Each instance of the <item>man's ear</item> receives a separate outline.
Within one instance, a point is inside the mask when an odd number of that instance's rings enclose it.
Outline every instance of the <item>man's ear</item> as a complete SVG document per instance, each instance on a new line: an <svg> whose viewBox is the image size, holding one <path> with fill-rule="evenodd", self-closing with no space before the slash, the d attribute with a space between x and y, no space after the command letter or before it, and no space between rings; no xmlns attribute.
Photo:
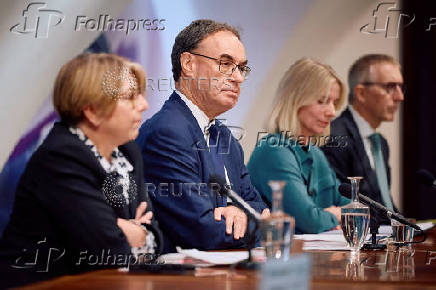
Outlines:
<svg viewBox="0 0 436 290"><path fill-rule="evenodd" d="M190 78L193 78L194 74L194 71L196 66L194 62L193 55L188 52L183 52L180 57L181 68L184 76L186 76Z"/></svg>
<svg viewBox="0 0 436 290"><path fill-rule="evenodd" d="M366 101L366 88L364 85L360 84L359 84L354 87L354 101L356 101L360 103L365 103Z"/></svg>
<svg viewBox="0 0 436 290"><path fill-rule="evenodd" d="M95 127L99 127L103 120L103 119L100 113L96 110L95 106L88 105L83 108L83 114L84 116L88 121L90 123Z"/></svg>

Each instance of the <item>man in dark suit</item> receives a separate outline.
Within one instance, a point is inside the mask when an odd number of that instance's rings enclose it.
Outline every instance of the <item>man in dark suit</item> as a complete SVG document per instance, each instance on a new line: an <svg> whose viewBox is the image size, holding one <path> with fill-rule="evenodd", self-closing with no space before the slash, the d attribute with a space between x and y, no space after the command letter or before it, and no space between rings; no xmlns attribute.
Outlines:
<svg viewBox="0 0 436 290"><path fill-rule="evenodd" d="M370 54L360 58L351 66L348 77L349 87L349 107L336 119L331 123L331 135L343 138L342 142L337 143L333 142L323 147L325 153L331 165L342 182L348 182L347 176L362 176L364 180L361 189L367 193L369 197L396 211L390 192L389 146L385 138L380 134L376 132L381 123L385 121L393 121L396 110L404 98L403 91L403 79L399 63L392 56L377 54ZM391 223L386 216L379 216L379 223Z"/></svg>
<svg viewBox="0 0 436 290"><path fill-rule="evenodd" d="M172 52L172 67L176 90L165 103L161 110L144 124L136 141L141 148L145 167L144 173L149 195L154 203L155 213L165 237L165 252L173 251L176 246L206 250L213 249L236 248L246 246L247 216L226 198L213 192L208 184L211 175L217 174L224 178L231 187L236 192L256 210L266 216L270 214L258 193L252 185L244 163L243 150L228 128L215 118L232 108L237 102L240 92L240 86L250 71L238 31L229 25L209 20L198 20L193 22L177 35Z"/></svg>

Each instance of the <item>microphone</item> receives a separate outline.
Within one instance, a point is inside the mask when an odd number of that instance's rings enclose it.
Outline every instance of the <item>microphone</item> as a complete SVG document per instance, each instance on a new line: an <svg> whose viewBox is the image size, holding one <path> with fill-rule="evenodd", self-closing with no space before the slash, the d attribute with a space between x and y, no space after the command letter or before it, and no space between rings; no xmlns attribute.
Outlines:
<svg viewBox="0 0 436 290"><path fill-rule="evenodd" d="M417 174L418 179L421 183L431 187L434 189L436 189L436 180L432 173L424 169L419 169L421 170L418 170L416 174Z"/></svg>
<svg viewBox="0 0 436 290"><path fill-rule="evenodd" d="M247 215L247 219L254 221L254 229L250 231L247 226L248 236L248 240L247 244L248 252L248 259L237 263L236 267L239 267L245 269L259 269L259 265L257 262L253 262L251 250L255 247L256 243L256 232L260 225L261 221L261 215L257 212L246 202L236 193L227 185L225 179L218 175L212 175L209 180L209 183L213 191L217 192L230 198L234 204L243 211Z"/></svg>
<svg viewBox="0 0 436 290"><path fill-rule="evenodd" d="M415 224L412 223L408 221L405 217L400 214L394 212L387 208L381 204L362 194L358 194L359 199L360 199L366 204L384 212L388 217L394 219L419 231L421 231L421 228ZM339 192L344 196L350 199L351 199L351 186L350 184L342 183L339 187Z"/></svg>
<svg viewBox="0 0 436 290"><path fill-rule="evenodd" d="M245 212L248 217L255 221L258 226L261 220L261 215L255 210L244 200L235 192L227 186L225 179L218 175L212 175L209 180L209 183L214 191L218 191L218 193L229 197L239 208Z"/></svg>

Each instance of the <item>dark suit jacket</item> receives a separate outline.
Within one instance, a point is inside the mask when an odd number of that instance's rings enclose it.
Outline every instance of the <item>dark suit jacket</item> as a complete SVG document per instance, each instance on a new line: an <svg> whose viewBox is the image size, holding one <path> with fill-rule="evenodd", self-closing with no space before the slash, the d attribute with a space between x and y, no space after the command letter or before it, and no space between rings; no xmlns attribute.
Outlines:
<svg viewBox="0 0 436 290"><path fill-rule="evenodd" d="M112 207L106 200L101 188L107 175L97 159L88 147L68 130L67 124L57 122L45 140L30 159L18 185L13 209L9 223L0 242L0 250L1 272L9 273L6 280L0 278L1 283L8 283L8 287L17 283L21 284L63 274L115 265L110 264L114 255L119 254L125 257L131 254L131 249L124 234L117 225L117 217L128 219L135 217L135 211L140 201L148 201L144 188L143 173L140 152L135 143L131 142L119 147L134 168L133 174L137 187L137 196L130 204L119 207ZM96 257L101 257L103 252L104 259L112 254L109 263L93 264ZM36 263L31 262L37 252L38 256ZM115 266L121 263L121 258Z"/></svg>
<svg viewBox="0 0 436 290"><path fill-rule="evenodd" d="M365 150L363 142L356 124L349 109L346 109L339 117L332 122L331 129L332 142L322 147L323 150L329 162L334 169L341 182L348 183L347 176L360 176L364 177L361 189L367 193L370 198L383 204L382 198L375 171L371 168L369 159ZM389 159L389 148L386 140L382 135L381 142L381 146L387 172L388 182L390 186L390 169L388 161ZM389 218L379 215L378 218L380 223L385 224L390 224Z"/></svg>
<svg viewBox="0 0 436 290"><path fill-rule="evenodd" d="M200 128L197 121L190 110L178 94L174 92L159 111L141 127L139 136L136 141L142 149L145 179L149 195L153 202L155 213L163 233L165 242L165 251L173 251L177 245L183 248L195 248L205 250L214 249L235 248L244 246L244 240L234 240L233 235L225 234L225 223L224 218L218 223L214 218L214 208L227 205L225 198L217 195L211 191L207 184L210 177L214 172L212 160L203 133L204 128ZM254 208L260 212L266 207L258 193L252 185L244 161L242 148L226 126L220 126L219 146L232 188L236 192Z"/></svg>

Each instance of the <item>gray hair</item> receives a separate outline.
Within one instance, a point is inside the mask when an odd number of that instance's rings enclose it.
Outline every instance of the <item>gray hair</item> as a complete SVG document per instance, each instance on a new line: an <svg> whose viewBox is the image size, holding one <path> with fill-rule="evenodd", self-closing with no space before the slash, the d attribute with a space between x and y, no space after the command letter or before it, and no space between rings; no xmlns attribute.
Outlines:
<svg viewBox="0 0 436 290"><path fill-rule="evenodd" d="M348 75L349 94L348 97L349 103L352 104L354 97L354 88L359 84L370 81L370 70L371 66L376 64L383 63L388 63L394 65L400 65L398 61L389 55L381 54L368 54L363 56L356 60L350 68Z"/></svg>
<svg viewBox="0 0 436 290"><path fill-rule="evenodd" d="M181 75L181 67L180 58L182 53L191 51L196 48L201 41L208 36L217 32L222 31L231 31L240 41L240 36L239 31L235 28L231 26L226 23L222 23L218 22L208 19L201 19L194 21L180 32L175 39L171 55L173 77L176 82L178 81Z"/></svg>

